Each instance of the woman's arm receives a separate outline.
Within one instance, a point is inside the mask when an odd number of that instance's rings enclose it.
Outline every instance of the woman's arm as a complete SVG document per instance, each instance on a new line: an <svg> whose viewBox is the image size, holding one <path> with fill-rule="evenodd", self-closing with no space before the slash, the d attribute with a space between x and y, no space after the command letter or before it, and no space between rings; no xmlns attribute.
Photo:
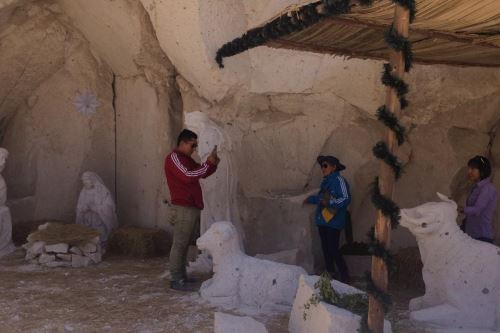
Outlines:
<svg viewBox="0 0 500 333"><path fill-rule="evenodd" d="M308 197L305 201L305 203L311 204L315 204L315 205L319 204L320 201L319 196L320 195L312 195Z"/></svg>
<svg viewBox="0 0 500 333"><path fill-rule="evenodd" d="M470 206L466 206L464 209L464 213L467 215L477 216L481 214L482 212L486 207L490 201L493 195L493 194L490 187L486 187L486 186L481 189L478 197L474 205Z"/></svg>

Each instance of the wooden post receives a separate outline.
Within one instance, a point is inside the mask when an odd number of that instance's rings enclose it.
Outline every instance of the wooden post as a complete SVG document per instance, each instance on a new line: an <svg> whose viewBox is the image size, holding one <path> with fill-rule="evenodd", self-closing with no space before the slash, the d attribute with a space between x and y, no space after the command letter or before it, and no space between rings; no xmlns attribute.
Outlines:
<svg viewBox="0 0 500 333"><path fill-rule="evenodd" d="M384 315L383 306L375 298L370 296L369 303L368 324L371 330L375 333L383 333ZM386 265L380 258L373 256L371 274L375 285L382 290L387 292L388 288L388 270ZM381 167L379 179L379 185L381 194L392 199L395 180L393 170L386 164L381 161ZM390 219L386 217L378 210L375 231L375 236L378 241L383 244L386 248L390 248L390 238L391 226ZM409 22L409 10L396 4L394 20L394 27L399 34L408 38ZM400 78L403 78L405 66L405 61L402 53L391 49L390 54L390 62L392 74ZM401 109L399 99L395 90L387 86L385 104L387 109L392 111L398 119L401 115ZM386 142L389 149L394 155L397 151L398 143L394 133L389 129L386 138Z"/></svg>

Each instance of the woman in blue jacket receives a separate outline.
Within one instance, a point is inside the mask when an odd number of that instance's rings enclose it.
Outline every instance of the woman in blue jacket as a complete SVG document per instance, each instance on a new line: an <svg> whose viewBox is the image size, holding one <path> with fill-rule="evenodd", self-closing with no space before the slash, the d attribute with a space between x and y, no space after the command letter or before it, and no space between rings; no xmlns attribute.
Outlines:
<svg viewBox="0 0 500 333"><path fill-rule="evenodd" d="M327 270L332 277L335 271L334 262L338 269L340 274L340 281L345 282L349 282L349 275L346 263L342 255L339 250L339 241L341 230L345 228L347 208L351 201L351 197L348 183L339 173L346 168L335 156L318 156L317 161L320 166L324 177L321 183L320 192L307 198L305 203L317 205L315 217L315 223L318 227L324 257Z"/></svg>

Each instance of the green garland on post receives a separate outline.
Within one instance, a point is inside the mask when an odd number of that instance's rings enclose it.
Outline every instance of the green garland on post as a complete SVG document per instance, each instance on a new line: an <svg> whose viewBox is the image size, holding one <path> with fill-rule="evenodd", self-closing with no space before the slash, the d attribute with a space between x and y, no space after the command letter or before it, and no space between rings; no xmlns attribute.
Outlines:
<svg viewBox="0 0 500 333"><path fill-rule="evenodd" d="M386 105L380 107L377 111L377 119L382 122L385 126L389 128L395 133L398 143L398 145L402 145L406 139L406 131L404 127L400 125L398 120L396 116L391 111L387 110Z"/></svg>

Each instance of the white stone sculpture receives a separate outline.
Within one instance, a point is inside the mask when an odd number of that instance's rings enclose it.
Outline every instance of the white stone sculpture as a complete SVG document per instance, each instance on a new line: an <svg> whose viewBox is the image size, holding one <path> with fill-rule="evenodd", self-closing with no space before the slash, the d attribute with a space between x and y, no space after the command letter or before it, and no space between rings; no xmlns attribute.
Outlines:
<svg viewBox="0 0 500 333"><path fill-rule="evenodd" d="M409 229L416 237L420 251L423 264L423 277L426 288L425 295L411 300L409 307L411 312L409 317L415 321L450 329L454 332L462 332L461 329L468 332L495 332L500 331L500 248L488 243L474 240L460 230L456 222L457 214L457 204L443 195L438 193L441 202L430 202L411 209L401 209L401 225Z"/></svg>
<svg viewBox="0 0 500 333"><path fill-rule="evenodd" d="M229 308L249 308L258 312L270 310L289 310L297 291L299 276L306 273L303 268L259 259L245 255L240 249L237 231L231 222L216 222L196 241L199 249L208 251L213 258L214 268L213 266L214 276L202 284L200 291L202 298L208 300L213 304Z"/></svg>
<svg viewBox="0 0 500 333"><path fill-rule="evenodd" d="M319 279L319 276L300 276L299 285L291 313L288 328L290 333L352 333L356 333L360 327L361 317L347 310L322 302L316 305L312 304L306 310L305 305L310 303L310 299L317 291L314 286ZM360 290L335 280L331 283L334 290L340 294L365 294ZM384 333L392 333L391 324L386 319L384 322Z"/></svg>
<svg viewBox="0 0 500 333"><path fill-rule="evenodd" d="M0 258L15 251L15 247L12 241L12 224L10 210L6 205L7 197L7 186L3 176L0 175ZM0 148L0 173L3 171L8 157L8 151L4 148Z"/></svg>
<svg viewBox="0 0 500 333"><path fill-rule="evenodd" d="M219 312L214 313L214 333L269 333L263 324L250 317L243 317L231 315Z"/></svg>
<svg viewBox="0 0 500 333"><path fill-rule="evenodd" d="M232 221L238 232L241 243L244 239L244 236L239 214L237 200L237 184L238 178L232 160L232 143L229 137L225 134L223 129L210 119L207 114L197 111L185 114L185 123L188 128L198 134L198 153L201 159L205 160L217 144L220 161L215 174L205 179L201 182L204 198L204 208L201 214L201 220L200 231L202 235L211 225L217 221Z"/></svg>
<svg viewBox="0 0 500 333"><path fill-rule="evenodd" d="M77 212L76 223L88 226L97 230L100 232L101 244L104 248L112 230L118 225L115 204L111 194L104 184L101 178L96 174L92 172L84 172L82 178L83 188L80 193L77 206Z"/></svg>

